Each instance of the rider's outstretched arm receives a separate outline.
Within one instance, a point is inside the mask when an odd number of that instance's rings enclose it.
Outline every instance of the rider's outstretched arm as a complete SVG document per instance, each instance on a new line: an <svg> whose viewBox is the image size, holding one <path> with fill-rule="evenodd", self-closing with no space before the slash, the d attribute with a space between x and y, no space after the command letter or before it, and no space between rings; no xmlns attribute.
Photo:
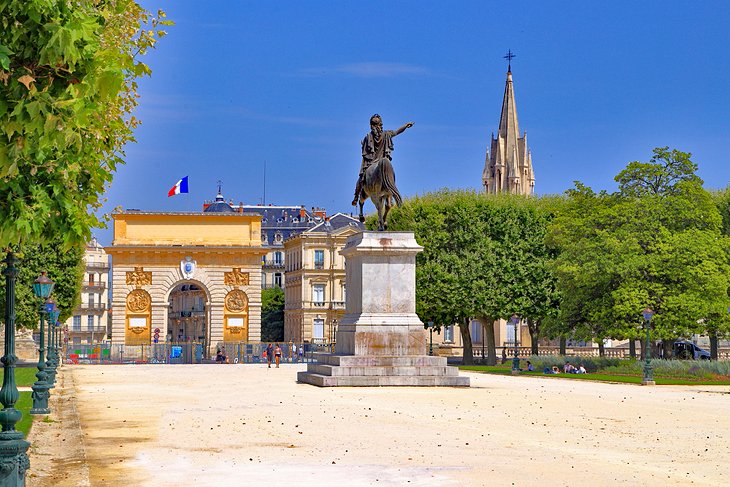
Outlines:
<svg viewBox="0 0 730 487"><path fill-rule="evenodd" d="M412 127L415 124L412 122L408 122L399 128L395 131L395 135L398 135L402 133L408 128Z"/></svg>

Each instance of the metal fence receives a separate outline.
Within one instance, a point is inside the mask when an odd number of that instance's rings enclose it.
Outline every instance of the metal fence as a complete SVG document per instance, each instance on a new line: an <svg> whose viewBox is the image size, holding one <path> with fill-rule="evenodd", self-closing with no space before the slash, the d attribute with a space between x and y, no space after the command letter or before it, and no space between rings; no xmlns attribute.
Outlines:
<svg viewBox="0 0 730 487"><path fill-rule="evenodd" d="M565 351L565 355L570 356L593 357L597 357L601 354L598 347L566 347ZM611 358L630 358L630 350L627 348L618 348L604 347L604 357ZM560 355L560 351L559 347L547 346L540 346L538 349L538 356L556 356ZM508 347L496 347L496 350L498 359L506 356L511 359L514 355L514 346ZM726 348L718 348L718 360L730 360L730 349ZM532 355L532 351L531 347L521 347L517 347L519 357L528 357ZM474 358L483 358L483 350L479 343L473 347L473 354ZM637 357L641 354L638 346L635 353ZM653 356L657 356L656 352L652 351ZM461 353L461 347L457 350ZM485 354L488 352L484 350Z"/></svg>
<svg viewBox="0 0 730 487"><path fill-rule="evenodd" d="M260 342L219 342L213 350L206 351L203 342L169 342L165 343L138 345L129 345L105 343L93 344L68 344L65 351L65 363L70 364L197 364L218 362L217 357L219 350L226 363L244 364L267 363L267 358L264 352L269 344ZM314 353L332 350L330 345L279 343L282 352L281 363L304 363L314 361Z"/></svg>

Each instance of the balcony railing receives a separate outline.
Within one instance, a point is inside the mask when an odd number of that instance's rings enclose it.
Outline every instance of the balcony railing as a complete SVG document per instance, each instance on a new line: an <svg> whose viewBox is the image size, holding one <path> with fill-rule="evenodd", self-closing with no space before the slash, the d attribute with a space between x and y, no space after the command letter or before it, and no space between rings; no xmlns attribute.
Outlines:
<svg viewBox="0 0 730 487"><path fill-rule="evenodd" d="M88 312L95 312L93 313L103 312L107 310L107 305L99 303L82 303L78 306L77 310L81 311L82 313L86 312L88 315Z"/></svg>
<svg viewBox="0 0 730 487"><path fill-rule="evenodd" d="M315 262L314 265L314 269L318 269L319 270L324 269L324 262Z"/></svg>
<svg viewBox="0 0 730 487"><path fill-rule="evenodd" d="M105 282L83 281L82 285L84 289L96 289L103 290L107 287Z"/></svg>
<svg viewBox="0 0 730 487"><path fill-rule="evenodd" d="M282 261L268 260L262 260L262 267L268 269L283 269L284 267L284 262Z"/></svg>
<svg viewBox="0 0 730 487"><path fill-rule="evenodd" d="M108 262L86 262L85 266L87 269L104 270L108 270L110 266Z"/></svg>
<svg viewBox="0 0 730 487"><path fill-rule="evenodd" d="M172 311L168 312L168 318L182 318L197 317L201 317L205 316L205 311L201 310L194 310L190 311Z"/></svg>
<svg viewBox="0 0 730 487"><path fill-rule="evenodd" d="M85 326L83 327L78 327L74 326L68 330L73 333L105 333L107 330L106 326L100 326L96 325L92 327Z"/></svg>
<svg viewBox="0 0 730 487"><path fill-rule="evenodd" d="M301 307L307 308L330 309L334 310L345 309L345 301L305 301L301 303ZM299 306L297 302L291 309L295 309Z"/></svg>
<svg viewBox="0 0 730 487"><path fill-rule="evenodd" d="M280 288L283 287L279 284L273 283L266 283L262 285L262 289Z"/></svg>

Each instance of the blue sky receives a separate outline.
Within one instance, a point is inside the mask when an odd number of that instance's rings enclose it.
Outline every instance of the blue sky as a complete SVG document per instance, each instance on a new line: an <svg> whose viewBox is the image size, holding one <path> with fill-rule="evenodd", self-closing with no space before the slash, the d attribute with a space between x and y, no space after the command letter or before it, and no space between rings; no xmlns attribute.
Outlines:
<svg viewBox="0 0 730 487"><path fill-rule="evenodd" d="M135 115L143 121L106 196L105 212L117 206L153 211L200 211L203 200L215 197L217 179L222 181L224 197L250 205L263 202L264 163L266 167L266 203L325 207L330 213L353 210L350 203L360 161L360 143L373 113L382 114L386 130L412 120L416 125L395 140L394 163L399 189L405 197L445 188L480 188L486 147L498 124L507 66L503 57L509 48L517 54L512 66L520 128L528 133L539 194L563 193L576 179L596 189L615 189L613 178L629 161L650 159L652 147L665 146L691 152L707 187L717 188L729 185L730 109L730 1L649 1L575 2L407 1L144 1L150 11L161 7L176 24L146 59L154 74L140 82L141 104ZM179 178L188 175L191 193L168 198L166 193ZM111 244L111 229L95 231L103 244Z"/></svg>

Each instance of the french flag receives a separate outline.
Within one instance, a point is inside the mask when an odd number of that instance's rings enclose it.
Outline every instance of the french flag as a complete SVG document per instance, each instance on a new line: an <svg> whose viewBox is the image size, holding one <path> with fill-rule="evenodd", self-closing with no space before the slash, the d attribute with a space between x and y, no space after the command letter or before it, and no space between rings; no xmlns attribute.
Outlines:
<svg viewBox="0 0 730 487"><path fill-rule="evenodd" d="M186 176L181 179L170 189L168 193L168 197L176 195L182 193L188 193L188 176Z"/></svg>

